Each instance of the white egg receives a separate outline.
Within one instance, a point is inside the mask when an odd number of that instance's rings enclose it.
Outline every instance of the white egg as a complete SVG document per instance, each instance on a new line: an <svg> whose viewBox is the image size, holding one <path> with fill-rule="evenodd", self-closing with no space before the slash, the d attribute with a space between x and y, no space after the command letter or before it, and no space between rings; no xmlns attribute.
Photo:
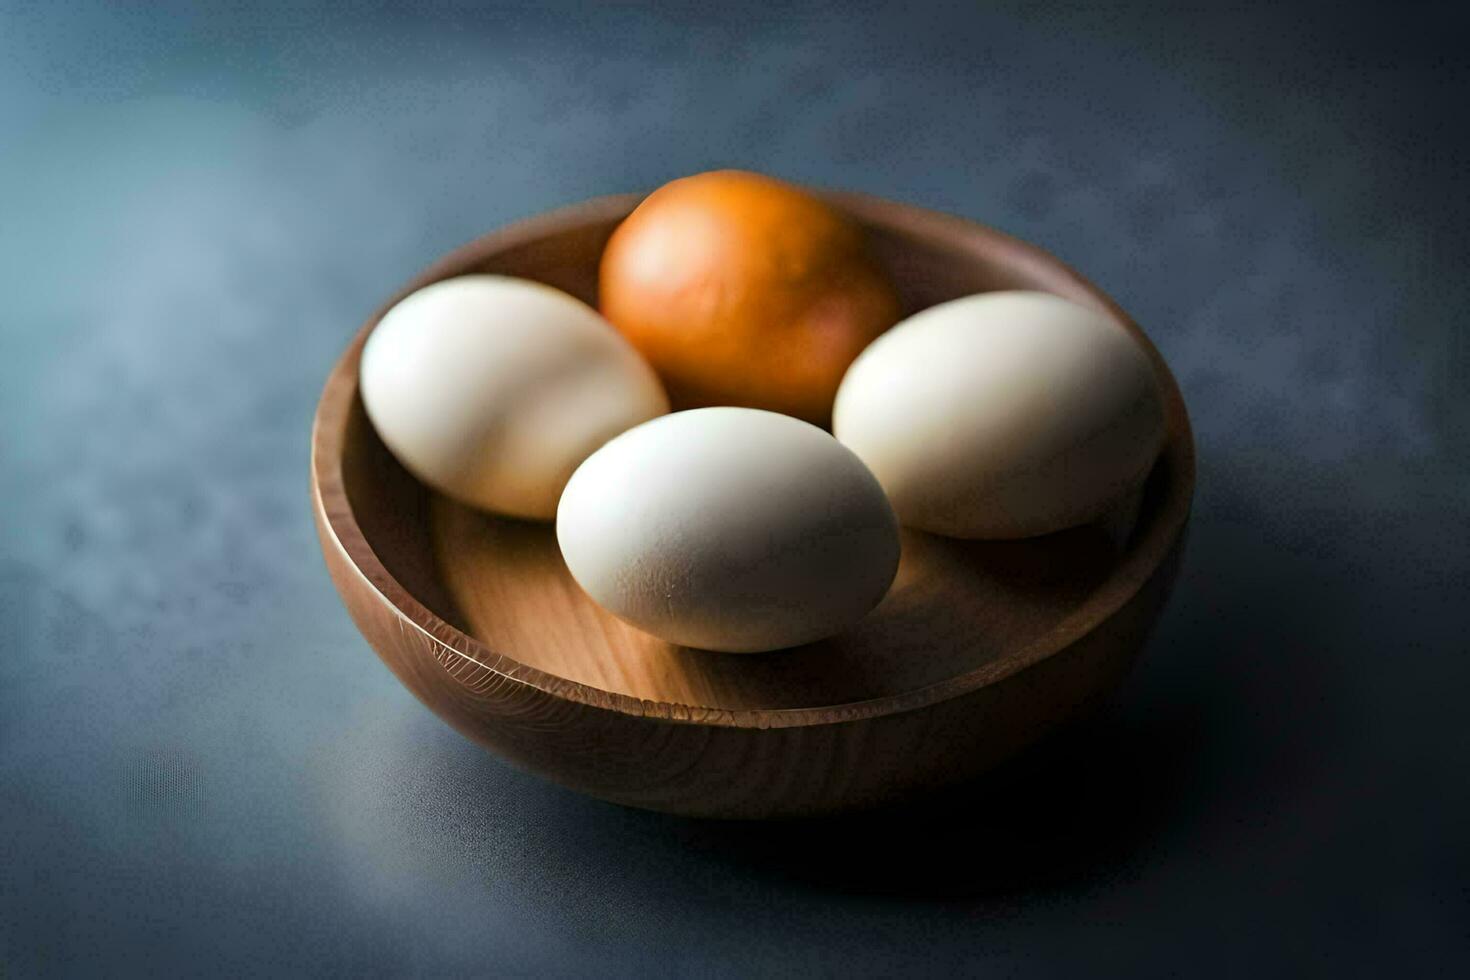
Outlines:
<svg viewBox="0 0 1470 980"><path fill-rule="evenodd" d="M667 415L622 434L590 457L569 481L558 511L557 536L569 570L591 597L620 618L667 641L692 647L732 652L769 651L821 639L851 626L880 601L895 576L900 550L897 520L879 484L856 456L821 429L788 416L752 409L726 407L698 409Z"/></svg>
<svg viewBox="0 0 1470 980"><path fill-rule="evenodd" d="M523 518L553 519L562 489L579 464L610 438L669 409L666 395L651 368L597 312L573 297L546 285L510 277L474 275L441 281L411 294L388 311L368 337L361 358L360 387L366 412L389 450L413 475L451 497L480 508Z"/></svg>
<svg viewBox="0 0 1470 980"><path fill-rule="evenodd" d="M1019 538L1047 533L1088 522L1143 482L1162 446L1165 430L1160 389L1150 357L1124 328L1103 313L1042 292L1006 291L974 295L931 307L903 321L872 343L847 370L834 405L834 431L876 474L904 525L959 538Z"/></svg>

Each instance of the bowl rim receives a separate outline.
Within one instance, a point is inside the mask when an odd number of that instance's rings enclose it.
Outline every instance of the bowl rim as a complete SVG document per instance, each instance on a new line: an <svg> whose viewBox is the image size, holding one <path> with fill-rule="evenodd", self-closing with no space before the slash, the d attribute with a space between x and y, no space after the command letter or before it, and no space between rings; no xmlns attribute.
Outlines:
<svg viewBox="0 0 1470 980"><path fill-rule="evenodd" d="M677 723L742 728L796 727L847 722L906 712L964 695L1012 676L1066 650L1111 620L1138 592L1168 558L1188 523L1195 482L1195 446L1187 410L1173 374L1143 330L1107 295L1060 260L1036 246L978 222L861 193L818 191L823 197L864 224L896 230L961 250L1006 251L1008 264L1025 271L1049 288L1083 295L1129 330L1153 361L1163 391L1168 438L1161 455L1168 458L1170 478L1159 505L1159 513L1125 557L1076 609L1044 635L972 670L909 691L829 706L725 709L652 700L605 690L543 671L490 648L433 613L388 572L358 524L343 480L342 457L348 421L358 397L358 369L363 343L385 313L405 296L435 281L471 272L500 252L555 234L623 217L647 195L640 193L601 196L514 221L448 252L393 295L360 328L329 374L315 413L311 438L311 495L324 546L331 541L347 559L346 563L399 619L401 627L420 633L427 642L512 684L523 685L553 697L629 716Z"/></svg>

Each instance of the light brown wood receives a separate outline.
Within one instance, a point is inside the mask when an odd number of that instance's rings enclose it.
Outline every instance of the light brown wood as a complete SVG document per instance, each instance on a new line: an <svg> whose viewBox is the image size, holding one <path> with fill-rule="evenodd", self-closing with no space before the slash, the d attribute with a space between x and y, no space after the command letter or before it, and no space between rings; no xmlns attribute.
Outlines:
<svg viewBox="0 0 1470 980"><path fill-rule="evenodd" d="M387 665L416 695L456 728L512 761L579 790L623 803L689 814L754 817L823 812L876 803L972 776L1104 697L1125 675L1158 613L1175 573L1193 489L1193 445L1185 407L1163 361L1136 326L1095 288L1039 249L967 221L866 197L828 195L864 224L911 311L978 290L1040 288L1101 308L1133 331L1154 359L1167 395L1169 442L1139 501L1109 527L1091 527L1021 542L960 542L906 531L900 575L885 602L852 632L777 655L729 655L673 647L625 625L595 606L566 574L550 526L504 520L463 508L425 490L393 461L367 423L357 395L357 363L371 319L335 369L322 396L313 437L312 491L326 562L354 619ZM398 295L449 276L486 270L539 279L593 302L601 245L639 198L627 196L594 200L499 231L450 254Z"/></svg>
<svg viewBox="0 0 1470 980"><path fill-rule="evenodd" d="M903 694L1000 661L1008 652L1038 641L1085 599L1109 572L1117 550L1110 536L1093 527L1026 542L965 542L905 531L901 567L885 600L854 629L824 641L770 654L732 655L671 645L616 619L589 599L567 572L551 526L503 520L436 497L430 507L431 533L442 580L460 613L459 626L491 649L514 651L518 661L560 677L640 699L725 709L815 708Z"/></svg>

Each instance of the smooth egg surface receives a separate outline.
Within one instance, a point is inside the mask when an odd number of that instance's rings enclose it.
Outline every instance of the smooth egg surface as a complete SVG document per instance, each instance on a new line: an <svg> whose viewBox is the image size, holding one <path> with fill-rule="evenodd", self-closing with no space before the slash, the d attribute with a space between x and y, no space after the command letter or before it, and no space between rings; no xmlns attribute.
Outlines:
<svg viewBox="0 0 1470 980"><path fill-rule="evenodd" d="M1149 355L1121 325L1103 313L1049 294L1020 290L971 295L932 307L901 322L867 348L844 376L834 407L834 434L863 460L881 482L903 524L951 537L1005 539L1039 535L1090 522L1143 482L1163 445L1165 426L1158 379Z"/></svg>
<svg viewBox="0 0 1470 980"><path fill-rule="evenodd" d="M570 295L540 283L494 275L472 275L440 281L410 295L389 310L369 335L361 357L360 388L366 412L389 450L416 477L449 496L475 507L523 518L553 519L562 489L578 465L612 437L669 409L665 393L651 368L596 311Z"/></svg>
<svg viewBox="0 0 1470 980"><path fill-rule="evenodd" d="M559 507L556 536L572 576L593 599L620 618L664 640L685 646L732 652L769 651L818 640L851 626L882 599L896 573L900 550L897 519L876 479L854 454L821 429L792 417L755 409L720 407L679 412L656 419L618 436L587 459L569 481Z"/></svg>
<svg viewBox="0 0 1470 980"><path fill-rule="evenodd" d="M869 250L865 234L858 224L818 197L794 185L759 174L726 170L680 178L651 193L614 232L601 259L599 285L600 310L658 370L676 408L743 406L781 412L824 426L829 422L834 395L848 365L876 337L899 320L902 308L892 282Z"/></svg>

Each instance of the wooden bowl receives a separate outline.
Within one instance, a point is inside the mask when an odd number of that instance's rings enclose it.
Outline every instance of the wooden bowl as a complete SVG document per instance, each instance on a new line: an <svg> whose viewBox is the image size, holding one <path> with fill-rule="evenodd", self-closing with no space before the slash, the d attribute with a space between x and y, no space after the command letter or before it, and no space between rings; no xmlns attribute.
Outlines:
<svg viewBox="0 0 1470 980"><path fill-rule="evenodd" d="M773 654L735 655L673 647L610 617L581 592L564 568L551 526L500 519L459 507L415 482L389 455L365 417L358 391L359 352L382 311L367 323L330 374L315 418L311 471L313 504L326 564L357 626L399 679L449 724L507 759L568 787L618 803L684 814L751 818L826 812L875 804L969 778L1109 695L1134 661L1175 577L1193 490L1195 454L1185 406L1167 367L1139 328L1101 292L1045 252L988 228L944 215L868 197L833 193L828 199L863 223L911 311L979 290L1042 289L1103 310L1131 331L1154 360L1166 395L1168 445L1127 519L1020 542L963 542L905 531L902 564L890 594L856 629L831 640ZM614 227L641 199L633 195L597 199L516 224L455 250L393 299L441 279L477 271L536 278L594 303L599 255Z"/></svg>

